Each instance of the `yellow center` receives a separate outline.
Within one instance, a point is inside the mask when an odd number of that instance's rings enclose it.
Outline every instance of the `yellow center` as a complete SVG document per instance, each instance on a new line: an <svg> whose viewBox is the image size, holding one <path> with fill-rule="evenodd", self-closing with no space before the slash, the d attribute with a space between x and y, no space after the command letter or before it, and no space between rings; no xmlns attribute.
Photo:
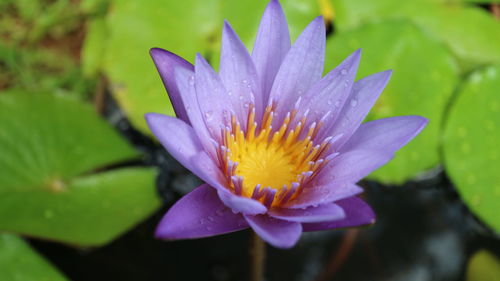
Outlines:
<svg viewBox="0 0 500 281"><path fill-rule="evenodd" d="M278 130L273 130L272 126L274 113L273 106L267 106L263 115L260 129L255 121L255 110L251 107L245 131L233 116L231 127L227 127L223 132L223 143L219 152L219 158L229 186L237 194L256 199L269 204L278 205L280 201L287 200L293 195L298 194L305 181L310 179L313 174L327 162L319 157L330 147L328 140L314 147L313 140L319 128L316 123L312 123L307 130L303 132L306 117L298 120L292 129L291 124L296 114L295 110L287 114Z"/></svg>

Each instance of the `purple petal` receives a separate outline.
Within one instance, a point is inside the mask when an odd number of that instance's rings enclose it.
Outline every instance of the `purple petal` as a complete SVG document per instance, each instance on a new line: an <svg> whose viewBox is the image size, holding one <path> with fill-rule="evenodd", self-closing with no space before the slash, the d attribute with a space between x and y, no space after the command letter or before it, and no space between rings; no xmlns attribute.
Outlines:
<svg viewBox="0 0 500 281"><path fill-rule="evenodd" d="M235 114L231 102L228 98L227 92L218 75L201 55L196 55L195 72L195 82L196 94L198 102L203 118L208 129L214 139L221 142L221 129L230 124L231 116Z"/></svg>
<svg viewBox="0 0 500 281"><path fill-rule="evenodd" d="M301 107L300 114L307 110L309 111L308 119L311 122L316 122L320 120L325 124L331 124L337 118L350 94L352 89L359 64L361 54L361 50L357 50L347 58L340 64L314 85L309 90L303 97L303 103ZM327 136L321 133L317 136L320 139Z"/></svg>
<svg viewBox="0 0 500 281"><path fill-rule="evenodd" d="M249 226L241 214L235 214L220 201L215 190L207 184L203 184L179 200L175 204L166 214L161 221L156 231L156 237L164 239L182 239L206 237L232 232L244 229Z"/></svg>
<svg viewBox="0 0 500 281"><path fill-rule="evenodd" d="M263 214L267 212L267 208L261 203L251 198L244 197L236 195L232 193L226 189L218 189L218 193L219 197L224 204L232 209L235 213L241 213L247 215L254 215Z"/></svg>
<svg viewBox="0 0 500 281"><path fill-rule="evenodd" d="M151 55L167 91L177 117L189 124L189 120L180 93L174 74L174 68L182 68L192 72L194 71L194 66L182 58L170 52L163 49L157 48L152 48L150 51L150 55Z"/></svg>
<svg viewBox="0 0 500 281"><path fill-rule="evenodd" d="M314 231L330 229L337 228L342 228L359 226L363 225L372 224L375 222L375 215L373 211L370 206L361 199L357 197L351 197L340 201L336 203L344 209L345 214L345 218L342 220L328 222L312 223L304 223L303 225L304 231Z"/></svg>
<svg viewBox="0 0 500 281"><path fill-rule="evenodd" d="M191 159L194 156L204 151L203 147L199 141L197 136L192 128L182 120L173 117L155 113L147 113L145 116L147 122L150 129L160 142L170 154L184 166L188 169L194 172L197 170Z"/></svg>
<svg viewBox="0 0 500 281"><path fill-rule="evenodd" d="M347 183L337 182L333 181L321 186L314 186L306 187L304 191L295 199L287 203L284 207L297 209L298 208L305 208L311 206L319 205L327 203L334 202L356 195L364 191L362 188L352 183Z"/></svg>
<svg viewBox="0 0 500 281"><path fill-rule="evenodd" d="M341 154L328 163L317 176L315 180L315 185L327 185L332 182L346 182L355 183L365 177L372 172L388 162L394 155L380 151L374 150L355 150L347 152Z"/></svg>
<svg viewBox="0 0 500 281"><path fill-rule="evenodd" d="M392 71L385 71L364 78L358 81L354 84L352 92L345 104L337 120L333 123L331 127L325 130L329 136L333 136L342 135L337 142L333 145L337 148L346 142L357 129L360 125L387 84L391 75Z"/></svg>
<svg viewBox="0 0 500 281"><path fill-rule="evenodd" d="M398 150L421 132L428 122L426 118L419 116L397 116L373 121L362 124L345 145L341 147L341 152L347 151L364 149L377 150L382 150L388 153L393 153Z"/></svg>
<svg viewBox="0 0 500 281"><path fill-rule="evenodd" d="M284 117L286 113L292 109L299 96L307 92L311 86L321 78L323 69L325 46L325 27L322 17L317 17L314 21L310 23L298 38L287 54L276 76L270 95L270 100L274 100L278 102L277 111L278 116Z"/></svg>
<svg viewBox="0 0 500 281"><path fill-rule="evenodd" d="M302 232L302 227L300 223L281 220L270 217L266 215L262 215L252 216L246 215L245 218L250 226L262 239L270 244L275 247L280 248L290 248L294 246L299 239Z"/></svg>
<svg viewBox="0 0 500 281"><path fill-rule="evenodd" d="M194 73L185 69L177 68L175 71L175 78L181 94L181 97L185 106L187 114L191 124L199 139L206 151L213 156L215 156L215 149L213 145L210 141L211 137L206 126L197 100L195 87L194 84Z"/></svg>
<svg viewBox="0 0 500 281"><path fill-rule="evenodd" d="M219 75L227 91L226 98L230 100L240 122L243 128L245 128L247 118L250 104L254 104L256 109L261 110L263 106L261 84L259 81L256 69L250 56L246 48L232 28L229 24L225 21L222 38L222 45L220 63L220 70ZM257 112L259 117L261 112Z"/></svg>
<svg viewBox="0 0 500 281"><path fill-rule="evenodd" d="M321 222L328 221L333 221L342 219L345 217L344 210L336 204L332 203L328 203L314 207L310 207L305 209L287 209L285 208L273 209L269 211L269 215L275 218L284 220L289 221L305 223Z"/></svg>
<svg viewBox="0 0 500 281"><path fill-rule="evenodd" d="M252 58L254 62L261 81L263 86L263 101L267 102L274 80L282 62L290 47L290 39L287 22L279 1L275 0L271 0L268 5L262 17L252 53Z"/></svg>
<svg viewBox="0 0 500 281"><path fill-rule="evenodd" d="M250 214L252 215L265 213L268 209L261 203L253 199L236 195L230 192L224 183L225 181L221 171L214 165L209 165L212 161L208 155L204 153L201 153L191 158L198 172L198 176L203 180L216 189L217 189L219 197L222 202L236 213Z"/></svg>

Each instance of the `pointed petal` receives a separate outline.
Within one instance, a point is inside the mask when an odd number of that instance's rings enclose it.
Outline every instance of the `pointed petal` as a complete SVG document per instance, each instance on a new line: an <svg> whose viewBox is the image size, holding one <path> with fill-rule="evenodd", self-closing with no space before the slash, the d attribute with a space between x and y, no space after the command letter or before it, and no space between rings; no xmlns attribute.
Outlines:
<svg viewBox="0 0 500 281"><path fill-rule="evenodd" d="M293 247L299 239L302 232L302 227L300 223L281 220L270 217L266 215L262 215L252 216L246 215L245 218L250 226L262 239L270 244L275 247L284 249Z"/></svg>
<svg viewBox="0 0 500 281"><path fill-rule="evenodd" d="M233 212L253 215L266 213L267 209L262 203L253 199L240 196L231 193L225 185L225 181L221 171L214 165L207 165L206 163L212 161L206 153L200 153L191 159L199 172L198 176L217 190L220 200L227 206L231 208Z"/></svg>
<svg viewBox="0 0 500 281"><path fill-rule="evenodd" d="M277 112L278 116L284 117L286 113L291 109L299 97L308 91L310 87L320 79L322 75L324 61L325 43L325 27L322 17L319 17L309 24L296 41L287 54L276 76L270 95L270 100L278 101Z"/></svg>
<svg viewBox="0 0 500 281"><path fill-rule="evenodd" d="M266 207L261 203L251 198L244 197L236 195L230 192L226 188L225 190L219 189L218 192L219 197L224 204L232 209L235 213L241 213L247 215L254 215L263 214L267 211L267 207Z"/></svg>
<svg viewBox="0 0 500 281"><path fill-rule="evenodd" d="M305 223L309 223L339 220L345 218L344 210L336 204L332 203L328 203L314 207L310 207L305 209L287 209L283 208L270 210L269 215L275 218L288 221Z"/></svg>
<svg viewBox="0 0 500 281"><path fill-rule="evenodd" d="M227 91L226 98L230 100L240 122L244 130L246 123L250 104L254 104L256 109L258 109L257 115L260 116L260 112L262 108L262 100L261 85L253 62L246 48L232 28L226 21L223 29L221 54L220 63L220 70L219 75Z"/></svg>
<svg viewBox="0 0 500 281"><path fill-rule="evenodd" d="M263 87L263 102L267 102L275 77L285 56L289 50L291 45L287 22L279 1L275 0L271 0L268 5L262 17L252 53L252 58L254 62Z"/></svg>
<svg viewBox="0 0 500 281"><path fill-rule="evenodd" d="M357 197L351 197L340 201L336 203L345 210L345 218L341 220L329 222L311 223L304 223L303 225L304 231L314 231L330 229L352 227L365 225L369 224L373 224L375 221L375 215L373 211L370 206L361 199Z"/></svg>
<svg viewBox="0 0 500 281"><path fill-rule="evenodd" d="M184 239L206 237L232 232L244 229L249 226L241 214L235 214L220 201L215 190L207 184L203 184L176 202L163 218L157 228L156 233L156 237L164 239Z"/></svg>
<svg viewBox="0 0 500 281"><path fill-rule="evenodd" d="M210 155L215 156L215 150L212 143L210 141L211 136L206 126L197 100L195 87L194 82L194 72L184 69L178 68L175 71L175 78L181 94L181 97L185 106L187 115L190 121L191 125L196 133L200 141L205 149Z"/></svg>
<svg viewBox="0 0 500 281"><path fill-rule="evenodd" d="M150 129L160 142L170 154L184 166L193 172L197 170L193 164L191 158L200 153L204 153L204 149L199 140L192 127L191 127L183 121L177 118L155 113L149 113L144 116Z"/></svg>
<svg viewBox="0 0 500 281"><path fill-rule="evenodd" d="M356 183L357 182L392 159L393 155L381 151L371 150L355 150L353 151L349 151L341 154L329 162L322 170L315 180L315 185L327 185L332 182Z"/></svg>
<svg viewBox="0 0 500 281"><path fill-rule="evenodd" d="M362 124L345 145L341 147L341 152L361 149L380 150L384 151L387 153L393 153L398 150L421 132L428 122L426 118L419 116L398 116L396 117L386 118L373 121Z"/></svg>
<svg viewBox="0 0 500 281"><path fill-rule="evenodd" d="M319 186L312 186L305 188L303 192L295 199L287 203L284 207L296 209L319 205L327 203L334 202L359 194L364 190L355 184L350 183L334 182L336 181Z"/></svg>
<svg viewBox="0 0 500 281"><path fill-rule="evenodd" d="M374 74L358 81L354 84L352 92L345 104L337 120L333 123L331 127L325 130L329 136L343 135L339 138L334 145L335 148L342 146L351 136L355 132L370 110L387 84L391 75L392 71L385 71L380 73Z"/></svg>
<svg viewBox="0 0 500 281"><path fill-rule="evenodd" d="M201 55L197 54L195 65L195 84L197 100L204 120L209 132L211 133L212 138L220 142L221 140L221 129L230 124L231 116L235 114L231 102L228 98L227 92L218 75Z"/></svg>
<svg viewBox="0 0 500 281"><path fill-rule="evenodd" d="M151 55L162 80L165 87L167 91L177 117L189 124L189 119L186 112L174 74L174 68L182 68L192 72L194 71L194 66L182 58L170 52L163 49L157 48L152 48L150 51L150 55Z"/></svg>
<svg viewBox="0 0 500 281"><path fill-rule="evenodd" d="M361 50L357 50L319 81L311 87L302 99L303 103L300 110L302 114L306 111L309 111L308 120L315 122L322 120L323 124L332 124L340 113L351 92L359 64L361 54ZM317 139L327 137L322 129Z"/></svg>

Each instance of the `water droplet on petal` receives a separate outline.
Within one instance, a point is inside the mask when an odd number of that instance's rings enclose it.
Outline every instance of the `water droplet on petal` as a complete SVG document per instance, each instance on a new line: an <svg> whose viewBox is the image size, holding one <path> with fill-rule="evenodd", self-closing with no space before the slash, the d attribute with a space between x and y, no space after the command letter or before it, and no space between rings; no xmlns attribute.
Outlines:
<svg viewBox="0 0 500 281"><path fill-rule="evenodd" d="M341 70L341 74L344 75L348 74L347 73L347 68L346 70L345 68Z"/></svg>
<svg viewBox="0 0 500 281"><path fill-rule="evenodd" d="M206 111L204 114L207 119L211 119L213 112L211 111Z"/></svg>
<svg viewBox="0 0 500 281"><path fill-rule="evenodd" d="M352 99L350 103L351 107L356 107L358 103L359 102L355 99Z"/></svg>

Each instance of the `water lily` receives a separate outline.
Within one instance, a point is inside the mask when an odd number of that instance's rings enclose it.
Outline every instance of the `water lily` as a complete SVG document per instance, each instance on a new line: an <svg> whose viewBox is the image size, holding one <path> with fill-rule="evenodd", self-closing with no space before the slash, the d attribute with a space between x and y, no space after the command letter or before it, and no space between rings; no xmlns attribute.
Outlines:
<svg viewBox="0 0 500 281"><path fill-rule="evenodd" d="M322 77L325 46L325 29L322 17L315 18L305 29L291 47L286 18L278 1L272 0L265 10L251 55L228 23L224 22L219 73L215 71L202 56L197 55L194 66L173 53L157 48L151 49L151 54L163 80L178 118L152 113L147 114L146 119L153 133L173 157L205 182L182 198L168 211L157 228L156 237L169 240L205 237L236 231L250 227L264 240L275 247L288 248L296 244L302 232L358 226L373 223L376 217L370 206L357 196L363 191L356 183L391 159L396 151L418 134L428 121L421 116L401 116L361 123L388 82L392 71L386 71L355 81L361 51L356 51L326 75Z"/></svg>

